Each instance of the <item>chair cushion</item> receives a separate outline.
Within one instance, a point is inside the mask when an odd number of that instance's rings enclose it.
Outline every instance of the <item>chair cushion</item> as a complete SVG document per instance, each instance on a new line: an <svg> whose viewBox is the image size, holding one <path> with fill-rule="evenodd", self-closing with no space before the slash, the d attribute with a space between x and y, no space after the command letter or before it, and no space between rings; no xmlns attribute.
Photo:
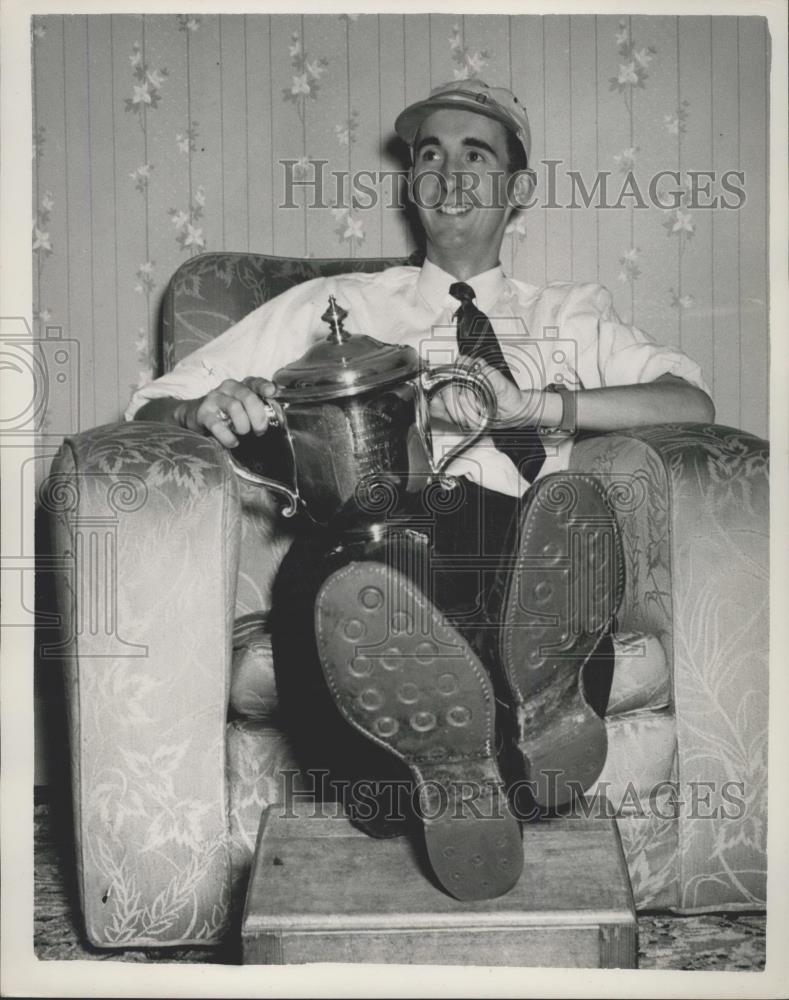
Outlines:
<svg viewBox="0 0 789 1000"><path fill-rule="evenodd" d="M649 796L662 789L673 778L677 743L675 717L668 711L649 710L605 719L608 739L608 751L605 764L597 782L586 792L590 798L603 793L615 807Z"/></svg>
<svg viewBox="0 0 789 1000"><path fill-rule="evenodd" d="M657 636L632 633L621 633L614 636L615 665L613 679L606 712L607 717L648 709L662 709L669 706L671 699L671 679L664 649Z"/></svg>
<svg viewBox="0 0 789 1000"><path fill-rule="evenodd" d="M229 704L231 713L245 718L267 720L274 718L278 705L270 635L267 630L267 617L263 614L245 616L236 620L234 627L233 650Z"/></svg>
<svg viewBox="0 0 789 1000"><path fill-rule="evenodd" d="M631 633L614 636L615 666L606 715L612 716L652 709L665 709L670 703L670 679L664 650L657 637ZM267 631L267 616L263 613L246 615L236 620L234 631L234 648L229 705L232 713L240 717L265 720L273 718L278 706L270 636Z"/></svg>

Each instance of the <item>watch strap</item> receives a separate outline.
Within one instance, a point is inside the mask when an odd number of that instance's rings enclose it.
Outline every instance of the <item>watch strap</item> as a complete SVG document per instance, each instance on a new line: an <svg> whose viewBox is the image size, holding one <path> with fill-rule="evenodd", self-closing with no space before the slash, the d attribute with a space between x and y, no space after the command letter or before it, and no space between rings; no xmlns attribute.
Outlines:
<svg viewBox="0 0 789 1000"><path fill-rule="evenodd" d="M577 401L574 393L561 383L551 383L545 387L545 391L555 393L561 396L563 407L561 420L558 425L547 428L541 428L542 433L557 433L574 434L577 428L576 423Z"/></svg>

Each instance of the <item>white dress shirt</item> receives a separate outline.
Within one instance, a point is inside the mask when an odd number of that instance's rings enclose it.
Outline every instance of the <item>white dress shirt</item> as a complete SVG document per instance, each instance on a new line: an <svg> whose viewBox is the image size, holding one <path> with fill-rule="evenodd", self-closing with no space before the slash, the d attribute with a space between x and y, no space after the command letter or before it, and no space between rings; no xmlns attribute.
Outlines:
<svg viewBox="0 0 789 1000"><path fill-rule="evenodd" d="M310 280L294 287L259 307L231 328L178 363L172 371L135 392L124 417L129 420L147 400L162 397L191 399L203 396L226 378L241 380L250 375L271 378L277 369L300 357L315 342L326 337L329 328L320 318L332 294L349 313L345 326L349 333L364 333L384 342L412 345L430 367L455 362L458 353L453 315L460 303L448 293L455 278L427 260L421 268L400 265L374 274L354 273ZM599 284L556 282L541 288L507 277L499 266L467 280L476 293L475 303L490 319L517 384L522 388L541 389L551 383L562 382L571 390L647 383L669 372L708 392L699 366L678 350L657 345L643 331L621 322L614 309L610 293ZM508 457L484 437L454 461L448 472L467 476L484 487L517 496L529 486ZM564 436L546 436L546 458L540 476L567 468L572 441ZM462 432L434 429L433 446L437 458L463 438Z"/></svg>

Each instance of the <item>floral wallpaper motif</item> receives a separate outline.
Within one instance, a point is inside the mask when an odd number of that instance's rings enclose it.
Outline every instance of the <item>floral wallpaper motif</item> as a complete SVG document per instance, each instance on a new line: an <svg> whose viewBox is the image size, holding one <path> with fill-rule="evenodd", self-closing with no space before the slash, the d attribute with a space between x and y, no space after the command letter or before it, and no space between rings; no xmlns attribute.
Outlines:
<svg viewBox="0 0 789 1000"><path fill-rule="evenodd" d="M179 31L185 32L189 31L193 32L199 29L202 18L198 15L185 15L181 14L176 17Z"/></svg>
<svg viewBox="0 0 789 1000"><path fill-rule="evenodd" d="M33 312L40 330L54 320L80 342L85 370L103 374L79 418L84 427L117 419L133 387L156 372L159 298L181 259L209 250L252 250L292 256L407 256L415 244L404 215L325 185L323 210L305 208L316 161L326 160L326 172L402 169L389 147L396 112L440 82L477 78L513 88L530 110L535 168L561 150L562 169L610 171L610 190L629 192L615 213L593 206L568 212L543 206L539 176L536 207L515 214L507 227L501 262L522 280L599 280L613 291L619 313L661 341L683 347L701 364L715 395L719 421L766 434L766 276L754 248L765 245L766 165L755 140L764 124L767 38L761 19L586 16L308 15L170 15L36 16L31 30L34 70ZM738 213L703 213L692 204L689 168L748 171L748 200ZM645 191L655 171L679 169L677 204L638 206L634 190ZM296 209L282 209L284 160L295 161L293 180L300 183ZM52 413L53 426L74 424L69 414ZM588 57L591 36L596 37L596 62Z"/></svg>
<svg viewBox="0 0 789 1000"><path fill-rule="evenodd" d="M640 276L641 270L638 264L638 260L641 252L639 248L632 247L619 257L619 262L621 269L617 277L620 282L634 281Z"/></svg>
<svg viewBox="0 0 789 1000"><path fill-rule="evenodd" d="M686 125L689 115L688 109L690 106L690 102L686 100L682 100L674 113L664 114L664 122L667 133L678 136L686 132Z"/></svg>
<svg viewBox="0 0 789 1000"><path fill-rule="evenodd" d="M199 124L196 120L192 120L191 125L182 132L177 132L175 136L176 145L180 153L187 155L196 151L199 134Z"/></svg>
<svg viewBox="0 0 789 1000"><path fill-rule="evenodd" d="M473 49L464 43L462 30L458 24L454 24L449 39L449 45L452 61L456 66L453 72L454 80L460 80L476 78L481 76L491 57L487 49Z"/></svg>
<svg viewBox="0 0 789 1000"><path fill-rule="evenodd" d="M161 89L169 74L166 68L156 69L151 70L144 60L141 45L135 41L129 58L132 68L134 82L132 96L125 99L125 111L137 114L141 129L145 127L144 116L147 108L157 109L161 100Z"/></svg>
<svg viewBox="0 0 789 1000"><path fill-rule="evenodd" d="M33 160L43 155L45 141L46 141L46 127L40 125L34 128L33 143Z"/></svg>
<svg viewBox="0 0 789 1000"><path fill-rule="evenodd" d="M334 229L340 241L346 243L351 250L356 250L365 238L362 222L347 208L333 208L332 214L337 224Z"/></svg>
<svg viewBox="0 0 789 1000"><path fill-rule="evenodd" d="M306 100L317 100L320 87L320 81L328 65L328 60L323 57L310 61L304 49L298 32L292 32L289 51L293 73L290 86L283 88L283 100L295 103L300 118L304 120Z"/></svg>
<svg viewBox="0 0 789 1000"><path fill-rule="evenodd" d="M354 110L344 124L335 124L334 130L339 144L345 146L352 146L357 140L357 133L359 126L359 115L358 111Z"/></svg>
<svg viewBox="0 0 789 1000"><path fill-rule="evenodd" d="M620 61L617 75L610 78L610 89L619 92L623 96L625 103L628 108L632 107L634 88L644 88L649 75L646 71L658 49L651 45L639 47L634 39L630 35L630 30L625 20L620 20L615 37L617 51Z"/></svg>
<svg viewBox="0 0 789 1000"><path fill-rule="evenodd" d="M662 123L669 140L675 137L679 182L672 185L672 197L677 199L670 208L664 208L661 224L667 237L673 242L677 269L676 283L666 288L665 303L678 315L697 306L709 311L713 288L704 288L702 293L693 291L686 286L683 258L692 245L697 229L693 185L691 175L681 169L683 139L688 136L691 116L691 101L683 97L676 101L673 109L663 114ZM632 36L629 20L619 19L614 40L619 61L616 75L609 78L610 90L622 95L629 118L629 129L632 138L634 127L635 96L647 88L653 61L655 70L659 70L661 58L657 46L650 44L641 44ZM655 267L655 261L646 259L640 246L632 245L622 251L618 259L620 267L616 280L632 289L646 267ZM634 187L628 188L629 193L637 187L636 174L642 148L631 144L612 156L618 170ZM714 388L714 371L708 379ZM681 339L683 323L679 320L679 334ZM698 161L690 165L698 170ZM740 424L744 421L740 407ZM709 130L709 121L702 126Z"/></svg>
<svg viewBox="0 0 789 1000"><path fill-rule="evenodd" d="M629 129L632 137L634 125L634 92L645 89L649 74L647 70L658 50L653 45L639 46L631 34L628 21L620 18L614 37L619 62L616 75L609 78L609 90L621 94L628 115ZM641 247L632 245L622 251L618 258L620 269L617 274L617 280L622 284L631 286L642 274L641 260ZM631 191L637 189L636 169L640 147L632 145L613 155L619 173L624 175L623 190ZM631 294L631 320L633 298Z"/></svg>
<svg viewBox="0 0 789 1000"><path fill-rule="evenodd" d="M683 292L682 269L682 257L694 236L696 227L693 215L689 208L692 203L691 181L687 178L683 186L680 204L664 213L665 217L662 224L667 236L676 240L678 257L680 264L678 278L679 287L676 292L672 286L668 291L671 307L679 311L692 308L695 296L687 291ZM686 135L690 104L689 100L682 100L674 113L663 115L667 133L677 136L678 149L681 142L681 137Z"/></svg>
<svg viewBox="0 0 789 1000"><path fill-rule="evenodd" d="M152 164L146 163L138 167L133 171L129 173L129 177L134 181L134 186L137 191L144 194L147 188L151 173L154 168Z"/></svg>
<svg viewBox="0 0 789 1000"><path fill-rule="evenodd" d="M519 211L514 216L505 229L505 235L520 243L524 241L527 237L528 233L525 212Z"/></svg>
<svg viewBox="0 0 789 1000"><path fill-rule="evenodd" d="M182 250L188 250L193 253L206 248L205 240L202 228L196 224L203 219L206 200L204 187L199 186L194 193L193 199L187 210L173 208L169 209L168 214L175 229L175 239Z"/></svg>
<svg viewBox="0 0 789 1000"><path fill-rule="evenodd" d="M51 192L46 192L42 198L33 223L33 250L40 258L45 258L53 253L53 248L50 233L48 229L54 207L54 202Z"/></svg>

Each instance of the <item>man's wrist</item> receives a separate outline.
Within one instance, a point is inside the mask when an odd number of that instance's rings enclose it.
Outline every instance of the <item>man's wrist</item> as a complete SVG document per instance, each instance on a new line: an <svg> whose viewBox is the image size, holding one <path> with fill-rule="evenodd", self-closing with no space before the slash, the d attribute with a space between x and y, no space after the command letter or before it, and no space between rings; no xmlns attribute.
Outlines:
<svg viewBox="0 0 789 1000"><path fill-rule="evenodd" d="M520 390L521 401L516 413L515 411L500 425L513 428L535 427L539 429L556 426L562 420L562 400L543 390L531 389Z"/></svg>
<svg viewBox="0 0 789 1000"><path fill-rule="evenodd" d="M565 434L573 434L576 430L576 396L561 383L552 383L545 388L544 394L546 401L546 408L551 407L556 410L556 404L559 404L560 411L554 419L549 419L546 411L546 419L540 422L541 433L550 434L560 433Z"/></svg>
<svg viewBox="0 0 789 1000"><path fill-rule="evenodd" d="M148 420L172 424L184 429L191 430L195 429L190 422L189 406L190 400L179 400L169 397L160 397L149 401L142 406L133 417L137 420Z"/></svg>

